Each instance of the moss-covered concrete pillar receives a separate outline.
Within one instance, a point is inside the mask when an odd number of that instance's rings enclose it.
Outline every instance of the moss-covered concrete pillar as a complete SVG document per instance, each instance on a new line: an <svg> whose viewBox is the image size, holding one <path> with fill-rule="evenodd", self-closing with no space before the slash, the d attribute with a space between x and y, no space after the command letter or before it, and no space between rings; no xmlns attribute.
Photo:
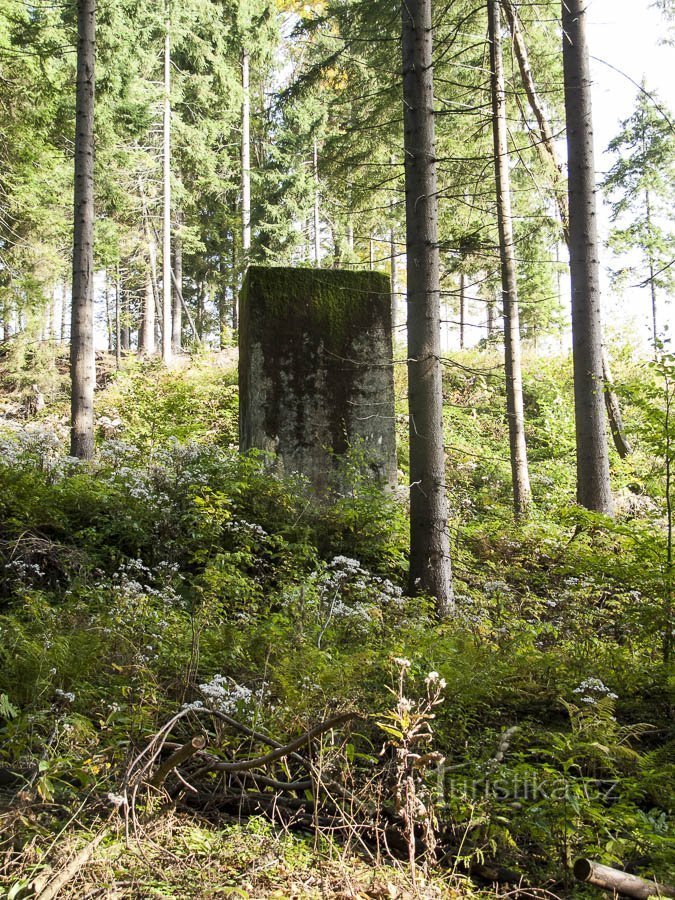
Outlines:
<svg viewBox="0 0 675 900"><path fill-rule="evenodd" d="M246 276L240 299L239 348L240 446L242 453L255 448L275 453L285 472L302 472L321 492L333 484L340 457L351 447L362 468L383 484L396 484L396 460L390 283L382 273L251 266Z"/></svg>

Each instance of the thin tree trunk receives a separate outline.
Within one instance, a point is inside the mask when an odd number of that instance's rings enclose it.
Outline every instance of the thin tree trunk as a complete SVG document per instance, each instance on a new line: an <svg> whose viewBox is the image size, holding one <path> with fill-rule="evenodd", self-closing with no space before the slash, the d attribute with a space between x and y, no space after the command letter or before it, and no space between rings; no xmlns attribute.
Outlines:
<svg viewBox="0 0 675 900"><path fill-rule="evenodd" d="M200 341L203 341L204 316L205 309L204 305L205 295L205 289L204 282L200 280L198 287L196 321L196 330Z"/></svg>
<svg viewBox="0 0 675 900"><path fill-rule="evenodd" d="M586 0L562 0L564 85L567 129L570 257L577 463L577 497L580 504L591 510L613 515L603 393L601 308L599 278L599 253L595 201L595 181L590 67L586 37Z"/></svg>
<svg viewBox="0 0 675 900"><path fill-rule="evenodd" d="M113 325L113 316L110 301L110 286L107 268L104 273L104 292L106 319L107 341L107 347L109 354L113 351L114 344Z"/></svg>
<svg viewBox="0 0 675 900"><path fill-rule="evenodd" d="M167 13L165 27L164 67L164 105L163 130L163 262L162 338L162 358L165 364L170 364L172 356L172 282L171 257L171 94L171 50L170 31L171 25L168 13L168 0L164 0Z"/></svg>
<svg viewBox="0 0 675 900"><path fill-rule="evenodd" d="M236 235L233 231L232 240L232 326L233 332L236 336L238 329L238 291L239 285Z"/></svg>
<svg viewBox="0 0 675 900"><path fill-rule="evenodd" d="M183 259L181 229L182 221L182 216L177 213L174 240L174 276L175 282L173 286L172 304L172 352L176 355L180 354L182 347L182 305L181 301L183 278Z"/></svg>
<svg viewBox="0 0 675 900"><path fill-rule="evenodd" d="M249 54L245 48L242 54L242 89L243 93L242 106L242 132L241 157L242 201L241 205L242 223L243 270L244 272L249 261L251 242L251 196L250 173L250 119Z"/></svg>
<svg viewBox="0 0 675 900"><path fill-rule="evenodd" d="M465 277L464 273L460 273L459 294L459 339L460 349L464 349L465 345Z"/></svg>
<svg viewBox="0 0 675 900"><path fill-rule="evenodd" d="M495 305L494 301L488 300L487 303L487 335L488 339L494 335L495 329Z"/></svg>
<svg viewBox="0 0 675 900"><path fill-rule="evenodd" d="M118 371L121 367L121 327L120 294L120 285L119 264L116 268L115 291L115 345L116 367Z"/></svg>
<svg viewBox="0 0 675 900"><path fill-rule="evenodd" d="M177 291L182 306L182 310L188 322L188 324L197 343L201 343L200 337L188 307L183 296L181 288L176 281L175 276L172 269L172 279L174 290Z"/></svg>
<svg viewBox="0 0 675 900"><path fill-rule="evenodd" d="M348 225L347 239L349 252L352 254L354 253L354 233L353 224L351 220Z"/></svg>
<svg viewBox="0 0 675 900"><path fill-rule="evenodd" d="M130 349L131 340L129 291L124 280L120 284L120 289L122 316L121 333L121 349L127 353Z"/></svg>
<svg viewBox="0 0 675 900"><path fill-rule="evenodd" d="M3 304L3 341L5 342L9 340L12 334L12 311L9 303L6 299Z"/></svg>
<svg viewBox="0 0 675 900"><path fill-rule="evenodd" d="M67 297L68 292L67 289L67 281L64 276L62 283L62 297L61 312L60 335L61 343L65 343L67 339L68 304Z"/></svg>
<svg viewBox="0 0 675 900"><path fill-rule="evenodd" d="M138 350L140 354L147 356L153 355L155 351L155 299L150 268L146 270L143 312Z"/></svg>
<svg viewBox="0 0 675 900"><path fill-rule="evenodd" d="M526 95L531 109L536 118L541 140L536 144L541 157L552 167L554 193L560 216L565 241L569 244L569 220L568 199L566 194L563 168L556 151L553 134L538 95L529 61L529 57L512 0L501 0L513 39L513 46Z"/></svg>
<svg viewBox="0 0 675 900"><path fill-rule="evenodd" d="M374 241L372 235L369 238L369 266L370 270L374 270L375 266L374 251Z"/></svg>
<svg viewBox="0 0 675 900"><path fill-rule="evenodd" d="M398 320L398 261L396 240L395 217L395 195L390 198L389 207L391 223L390 232L390 271L392 302L392 327L395 337L397 336ZM395 156L390 156L390 164L393 168L396 163Z"/></svg>
<svg viewBox="0 0 675 900"><path fill-rule="evenodd" d="M524 517L531 502L531 494L525 436L521 362L521 349L515 255L512 228L511 197L506 118L506 100L502 50L500 10L498 0L487 0L491 63L491 83L497 212L499 237L505 345L506 392L514 507L516 518Z"/></svg>
<svg viewBox="0 0 675 900"><path fill-rule="evenodd" d="M651 300L652 322L653 345L655 357L658 353L658 336L657 313L657 300L655 278L654 260L650 249L648 252L648 260L650 291ZM652 237L650 195L648 189L645 193L646 215L647 232L650 238Z"/></svg>
<svg viewBox="0 0 675 900"><path fill-rule="evenodd" d="M398 275L397 258L396 235L393 225L390 230L390 272L392 320L392 329L395 336L397 335L398 321Z"/></svg>
<svg viewBox="0 0 675 900"><path fill-rule="evenodd" d="M225 272L222 254L218 260L219 287L216 293L217 297L218 316L219 326L219 349L223 350L227 345L226 337L228 325L227 321L228 317L228 302Z"/></svg>
<svg viewBox="0 0 675 900"><path fill-rule="evenodd" d="M408 374L410 453L410 558L409 587L412 592L427 592L436 599L438 614L447 616L454 607L449 546L443 423L442 370L440 356L440 291L437 184L434 136L431 0L402 0L402 44L407 256L408 260Z"/></svg>
<svg viewBox="0 0 675 900"><path fill-rule="evenodd" d="M625 433L620 406L613 388L613 380L608 357L604 345L602 349L602 361L603 377L605 388L604 394L606 410L610 424L610 428L615 448L623 460L632 453L632 447Z"/></svg>
<svg viewBox="0 0 675 900"><path fill-rule="evenodd" d="M318 145L315 137L313 145L313 161L314 183L314 259L316 268L321 266L321 233L320 210L320 187L318 167Z"/></svg>
<svg viewBox="0 0 675 900"><path fill-rule="evenodd" d="M94 266L93 247L94 225L94 129L96 0L78 0L78 23L74 203L73 263L71 340L71 455L83 459L91 459L94 454L94 401L95 379L94 330Z"/></svg>
<svg viewBox="0 0 675 900"><path fill-rule="evenodd" d="M57 311L58 307L57 302L57 289L55 285L53 290L50 311L50 319L49 338L51 343L55 345L57 338Z"/></svg>

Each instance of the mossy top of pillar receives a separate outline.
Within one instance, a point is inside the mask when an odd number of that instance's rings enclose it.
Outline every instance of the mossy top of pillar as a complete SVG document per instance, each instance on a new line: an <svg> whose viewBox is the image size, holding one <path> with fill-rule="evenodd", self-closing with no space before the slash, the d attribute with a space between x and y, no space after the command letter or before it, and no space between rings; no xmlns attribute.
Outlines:
<svg viewBox="0 0 675 900"><path fill-rule="evenodd" d="M390 310L390 279L383 273L367 270L316 269L301 267L274 267L250 266L245 276L240 297L240 318L245 321L249 294L255 293L255 313L269 321L285 320L293 329L302 324L316 332L327 345L344 345L352 336L363 332Z"/></svg>

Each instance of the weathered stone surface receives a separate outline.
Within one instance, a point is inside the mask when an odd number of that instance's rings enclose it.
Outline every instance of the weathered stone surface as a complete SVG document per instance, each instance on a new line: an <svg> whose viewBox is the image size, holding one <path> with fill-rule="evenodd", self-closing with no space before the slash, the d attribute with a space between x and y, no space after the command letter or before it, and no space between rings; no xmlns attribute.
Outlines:
<svg viewBox="0 0 675 900"><path fill-rule="evenodd" d="M362 467L384 484L396 485L396 462L390 280L382 273L251 266L244 281L240 301L239 344L240 451L256 448L276 454L285 472L302 472L321 492L333 483L340 456L351 446L364 458Z"/></svg>

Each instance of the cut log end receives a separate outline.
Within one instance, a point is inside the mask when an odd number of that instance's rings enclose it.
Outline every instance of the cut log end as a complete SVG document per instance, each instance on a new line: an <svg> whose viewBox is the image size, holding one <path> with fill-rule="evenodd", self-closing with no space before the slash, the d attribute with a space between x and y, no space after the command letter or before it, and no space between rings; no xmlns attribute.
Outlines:
<svg viewBox="0 0 675 900"><path fill-rule="evenodd" d="M580 881L592 884L606 891L610 891L623 896L644 900L654 897L675 898L675 887L642 878L623 871L618 870L586 858L580 858L575 861L573 871L575 878Z"/></svg>

